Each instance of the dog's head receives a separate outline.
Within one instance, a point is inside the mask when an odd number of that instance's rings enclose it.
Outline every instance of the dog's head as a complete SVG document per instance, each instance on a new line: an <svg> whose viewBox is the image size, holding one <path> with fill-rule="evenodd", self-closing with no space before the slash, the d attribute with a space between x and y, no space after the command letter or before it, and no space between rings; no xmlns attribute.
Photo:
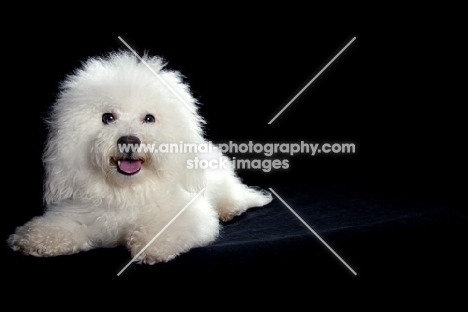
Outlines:
<svg viewBox="0 0 468 312"><path fill-rule="evenodd" d="M102 189L109 187L116 189L145 184L179 183L188 190L197 190L203 181L203 174L197 170L187 170L186 161L195 156L190 153L171 153L161 152L159 148L162 144L203 143L202 119L197 113L197 104L188 87L177 72L165 70L165 64L161 58L145 55L141 60L130 52L114 52L104 57L90 58L61 84L61 91L48 118L49 134L43 158L46 171L45 192L45 202L49 205L60 200L75 197L93 197Z"/></svg>

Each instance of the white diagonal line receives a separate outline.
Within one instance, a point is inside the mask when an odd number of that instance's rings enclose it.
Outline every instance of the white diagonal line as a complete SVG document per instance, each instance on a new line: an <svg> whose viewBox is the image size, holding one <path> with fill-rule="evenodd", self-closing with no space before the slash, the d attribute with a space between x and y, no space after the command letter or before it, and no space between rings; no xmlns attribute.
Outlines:
<svg viewBox="0 0 468 312"><path fill-rule="evenodd" d="M355 37L335 56L314 78L294 97L283 109L269 122L267 123L270 124L288 107L309 85L326 69L342 52L357 38Z"/></svg>
<svg viewBox="0 0 468 312"><path fill-rule="evenodd" d="M357 274L340 256L322 239L305 221L287 204L273 189L269 188L269 189L291 212L309 229L326 247L344 264L354 275L358 275Z"/></svg>
<svg viewBox="0 0 468 312"><path fill-rule="evenodd" d="M180 210L160 231L160 232L156 234L156 236L151 239L141 251L136 255L134 257L117 275L118 276L137 258L146 250L148 246L152 244L156 238L160 236L160 234L170 226L186 209L205 189L204 187L200 192L187 203L185 207Z"/></svg>
<svg viewBox="0 0 468 312"><path fill-rule="evenodd" d="M150 71L170 90L173 94L177 96L180 101L182 101L182 103L186 105L189 110L196 115L198 115L197 114L173 89L152 69L146 62L143 58L142 58L119 36L119 40L121 40L124 45L139 59L143 64L147 66ZM202 123L206 123L202 118L201 120Z"/></svg>

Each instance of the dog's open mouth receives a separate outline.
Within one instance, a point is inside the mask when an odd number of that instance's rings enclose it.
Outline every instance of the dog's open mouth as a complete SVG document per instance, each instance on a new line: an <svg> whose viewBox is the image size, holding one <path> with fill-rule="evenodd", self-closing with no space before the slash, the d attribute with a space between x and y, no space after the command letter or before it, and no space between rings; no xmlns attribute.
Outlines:
<svg viewBox="0 0 468 312"><path fill-rule="evenodd" d="M116 164L117 168L118 171L123 174L127 175L131 175L135 174L141 170L141 168L143 161L140 159L124 158L116 159L112 158L111 161Z"/></svg>

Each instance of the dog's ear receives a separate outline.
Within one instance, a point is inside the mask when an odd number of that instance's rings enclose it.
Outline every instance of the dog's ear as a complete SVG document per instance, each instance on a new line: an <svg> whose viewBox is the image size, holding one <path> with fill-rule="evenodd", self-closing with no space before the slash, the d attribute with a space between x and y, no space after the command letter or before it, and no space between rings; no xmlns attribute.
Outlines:
<svg viewBox="0 0 468 312"><path fill-rule="evenodd" d="M42 159L45 171L43 200L45 205L49 206L57 204L63 200L75 198L86 198L86 191L94 177L93 172L89 170L89 142L81 138L79 133L83 134L83 127L86 127L81 121L75 122L61 116L63 107L56 103L46 121L48 128L48 135L44 150Z"/></svg>
<svg viewBox="0 0 468 312"><path fill-rule="evenodd" d="M59 134L57 130L51 129L47 142L45 146L42 160L44 165L45 174L44 185L43 184L44 192L43 199L44 203L47 207L56 204L66 198L72 198L74 191L72 182L74 174L66 165L67 163L62 156L63 147L59 142Z"/></svg>
<svg viewBox="0 0 468 312"><path fill-rule="evenodd" d="M195 167L190 163L195 159L188 155L185 159L185 170L182 171L183 174L180 181L183 188L189 192L193 193L197 193L201 191L206 185L205 170Z"/></svg>
<svg viewBox="0 0 468 312"><path fill-rule="evenodd" d="M164 153L162 158L157 157L162 163L157 166L163 175L166 182L164 183L175 184L179 184L182 188L191 193L197 193L205 187L206 180L205 179L205 170L199 163L201 158L198 149L203 144L208 144L200 137L197 143L192 142L188 144L180 144L178 150L170 153Z"/></svg>

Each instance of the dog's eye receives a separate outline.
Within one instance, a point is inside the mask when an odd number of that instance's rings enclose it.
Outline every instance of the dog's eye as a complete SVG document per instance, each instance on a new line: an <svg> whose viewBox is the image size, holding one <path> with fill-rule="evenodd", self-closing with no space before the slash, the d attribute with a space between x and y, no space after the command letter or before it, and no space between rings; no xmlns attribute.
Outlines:
<svg viewBox="0 0 468 312"><path fill-rule="evenodd" d="M111 113L104 113L102 116L102 121L104 124L108 124L114 122L116 120L114 115Z"/></svg>
<svg viewBox="0 0 468 312"><path fill-rule="evenodd" d="M149 114L147 114L144 119L144 122L147 123L154 123L155 121L155 117L153 115Z"/></svg>

